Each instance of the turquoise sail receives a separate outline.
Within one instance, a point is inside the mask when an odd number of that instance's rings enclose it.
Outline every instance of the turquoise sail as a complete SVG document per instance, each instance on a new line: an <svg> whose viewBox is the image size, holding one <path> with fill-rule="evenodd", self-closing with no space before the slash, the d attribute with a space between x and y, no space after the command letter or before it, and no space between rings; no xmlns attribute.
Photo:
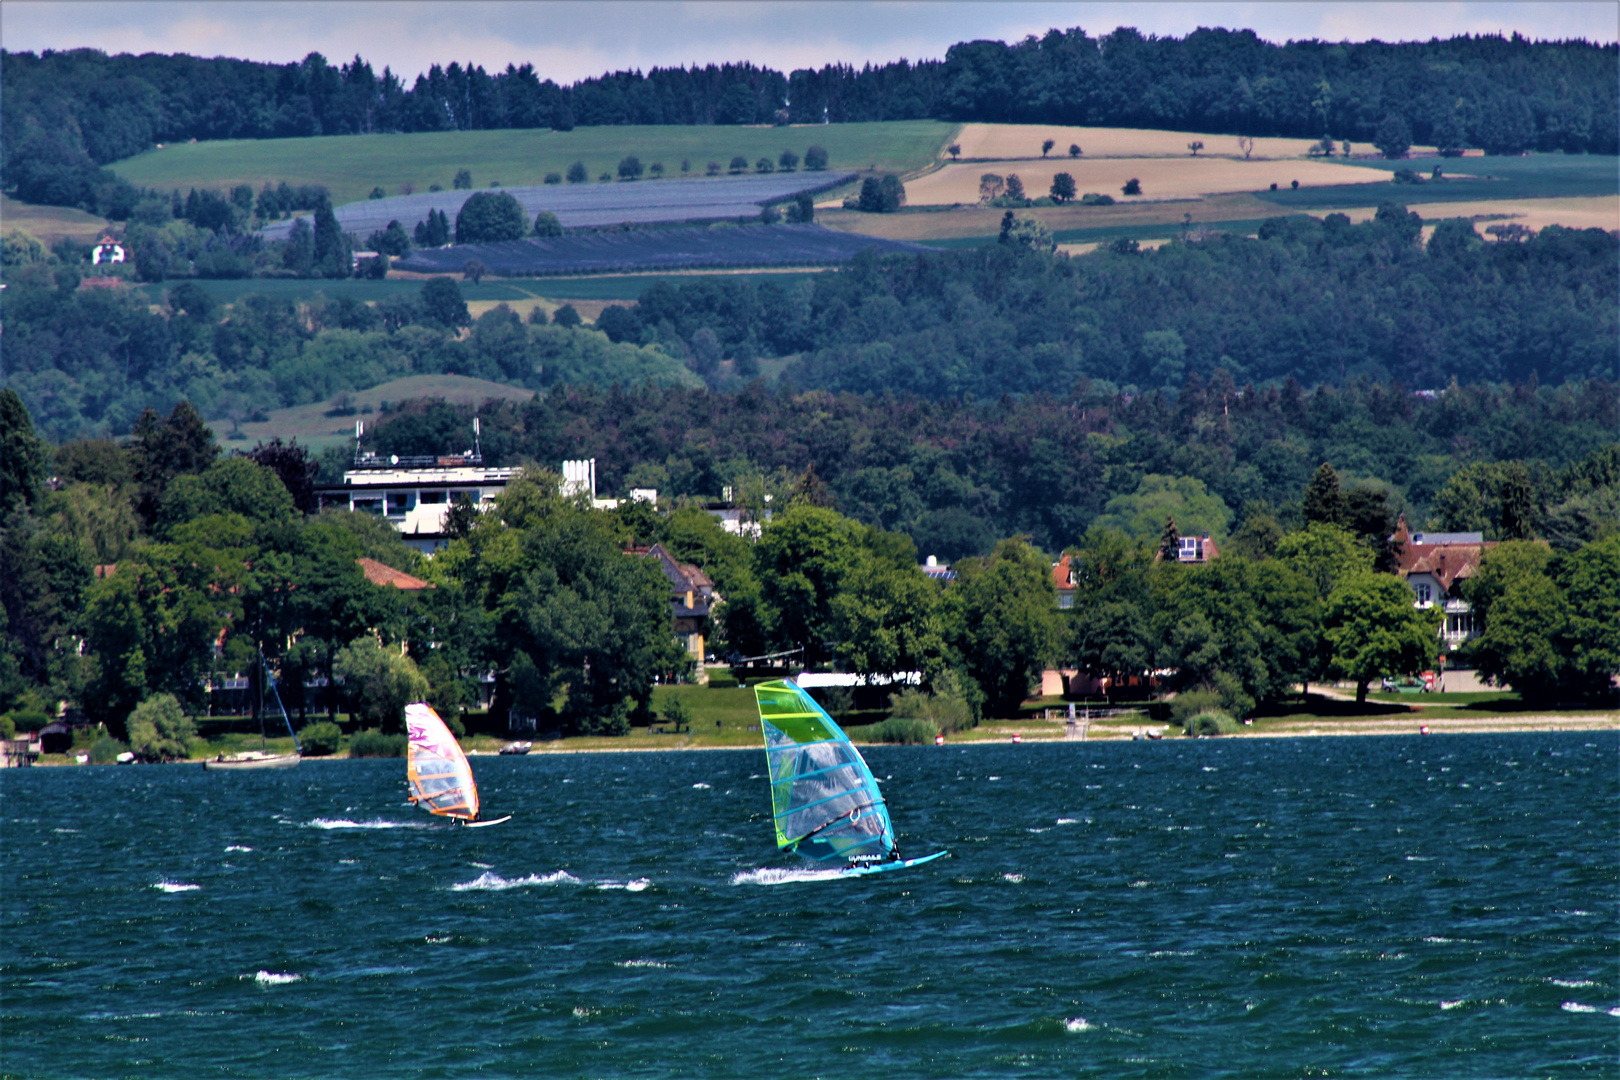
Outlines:
<svg viewBox="0 0 1620 1080"><path fill-rule="evenodd" d="M891 820L874 776L841 728L805 691L790 681L781 680L758 684L755 689L768 763L778 847L818 860L843 859L854 865L892 858L896 847Z"/></svg>

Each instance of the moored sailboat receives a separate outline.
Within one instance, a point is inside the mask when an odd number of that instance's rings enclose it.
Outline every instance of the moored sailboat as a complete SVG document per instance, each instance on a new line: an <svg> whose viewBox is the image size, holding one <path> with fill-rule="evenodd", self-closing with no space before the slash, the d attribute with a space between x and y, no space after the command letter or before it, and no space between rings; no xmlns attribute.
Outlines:
<svg viewBox="0 0 1620 1080"><path fill-rule="evenodd" d="M861 875L909 867L943 857L945 850L907 861L900 856L886 804L870 769L842 729L804 690L788 679L759 684L754 689L767 756L778 847L833 866L841 861L844 875Z"/></svg>
<svg viewBox="0 0 1620 1080"><path fill-rule="evenodd" d="M205 770L249 770L289 768L298 765L302 758L302 751L288 714L280 698L274 677L270 673L267 662L261 651L259 655L265 681L272 692L294 745L294 752L290 754L269 752L263 724L263 710L260 708L261 736L261 750L235 753L222 753L204 762Z"/></svg>

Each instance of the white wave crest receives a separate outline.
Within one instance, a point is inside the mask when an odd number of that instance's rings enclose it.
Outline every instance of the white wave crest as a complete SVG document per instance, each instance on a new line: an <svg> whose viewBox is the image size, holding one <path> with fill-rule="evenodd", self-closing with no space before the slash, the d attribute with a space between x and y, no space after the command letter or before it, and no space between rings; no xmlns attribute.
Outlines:
<svg viewBox="0 0 1620 1080"><path fill-rule="evenodd" d="M545 875L529 875L516 879L507 879L495 873L486 871L477 878L468 882L458 883L450 886L450 891L501 891L514 888L560 885L575 885L582 884L580 879L564 871L559 871Z"/></svg>
<svg viewBox="0 0 1620 1080"><path fill-rule="evenodd" d="M424 828L429 827L423 822L397 822L378 819L362 822L346 819L315 818L304 824L308 827L326 830L349 829L383 829L406 828Z"/></svg>
<svg viewBox="0 0 1620 1080"><path fill-rule="evenodd" d="M1055 820L1055 825L1069 825L1082 823L1080 819L1070 818L1059 818Z"/></svg>
<svg viewBox="0 0 1620 1080"><path fill-rule="evenodd" d="M761 868L756 870L739 872L732 877L731 885L776 885L829 880L843 876L843 872L838 870L785 869L780 868Z"/></svg>
<svg viewBox="0 0 1620 1080"><path fill-rule="evenodd" d="M1460 1007L1466 1004L1466 1000L1458 1000L1448 1001L1442 1000L1439 1004L1441 1011L1449 1011Z"/></svg>
<svg viewBox="0 0 1620 1080"><path fill-rule="evenodd" d="M1026 831L1033 834L1039 834L1050 830L1051 827L1030 827L1025 829Z"/></svg>
<svg viewBox="0 0 1620 1080"><path fill-rule="evenodd" d="M1137 880L1129 883L1127 887L1133 889L1150 887L1151 882L1144 880Z"/></svg>
<svg viewBox="0 0 1620 1080"><path fill-rule="evenodd" d="M1553 978L1548 980L1551 984L1566 988L1579 988L1592 987L1598 985L1592 980L1585 979L1573 980L1565 980Z"/></svg>
<svg viewBox="0 0 1620 1080"><path fill-rule="evenodd" d="M1561 1008L1566 1011L1581 1013L1594 1013L1599 1011L1597 1007L1576 1002L1570 1001L1566 1001L1561 1004Z"/></svg>
<svg viewBox="0 0 1620 1080"><path fill-rule="evenodd" d="M637 879L627 882L602 881L595 883L594 887L601 890L623 890L633 892L643 891L650 886L650 879Z"/></svg>
<svg viewBox="0 0 1620 1080"><path fill-rule="evenodd" d="M1004 880L1015 884L1022 883L1025 879L1025 875L1020 873L1004 873L1002 876Z"/></svg>
<svg viewBox="0 0 1620 1080"><path fill-rule="evenodd" d="M256 983L262 986L281 985L301 981L304 976L294 973L277 973L261 970L251 977ZM250 976L243 976L244 979Z"/></svg>
<svg viewBox="0 0 1620 1080"><path fill-rule="evenodd" d="M225 852L251 852L254 848L244 845L233 844L225 846Z"/></svg>
<svg viewBox="0 0 1620 1080"><path fill-rule="evenodd" d="M1085 1032L1083 1031L1094 1030L1095 1026L1091 1024L1085 1019L1081 1017L1065 1019L1064 1024L1065 1030L1072 1033Z"/></svg>
<svg viewBox="0 0 1620 1080"><path fill-rule="evenodd" d="M711 785L703 782L697 782L692 785L692 788L698 790L706 790L711 789Z"/></svg>
<svg viewBox="0 0 1620 1080"><path fill-rule="evenodd" d="M622 968L645 968L666 969L670 966L664 962L652 960L638 959L615 962L614 966Z"/></svg>
<svg viewBox="0 0 1620 1080"><path fill-rule="evenodd" d="M199 890L200 885L164 880L154 884L153 888L166 893L176 893Z"/></svg>

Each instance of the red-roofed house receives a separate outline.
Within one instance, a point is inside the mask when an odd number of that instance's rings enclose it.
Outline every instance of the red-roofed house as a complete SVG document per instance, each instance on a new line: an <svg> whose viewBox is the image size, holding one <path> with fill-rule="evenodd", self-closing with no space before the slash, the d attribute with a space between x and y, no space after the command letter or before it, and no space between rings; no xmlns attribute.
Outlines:
<svg viewBox="0 0 1620 1080"><path fill-rule="evenodd" d="M1057 597L1057 607L1061 610L1073 609L1078 588L1074 582L1070 554L1064 553L1052 568L1052 581Z"/></svg>
<svg viewBox="0 0 1620 1080"><path fill-rule="evenodd" d="M715 594L712 580L694 564L681 564L659 543L647 548L630 548L630 554L657 559L670 587L674 632L685 641L688 652L700 665L705 659L707 622L714 602L720 598Z"/></svg>
<svg viewBox="0 0 1620 1080"><path fill-rule="evenodd" d="M1445 617L1439 632L1446 652L1453 652L1478 632L1470 606L1460 595L1462 583L1477 573L1484 553L1496 543L1484 541L1481 533L1410 533L1403 515L1390 539L1397 551L1397 572L1406 580L1414 595L1414 606L1426 609L1440 604Z"/></svg>
<svg viewBox="0 0 1620 1080"><path fill-rule="evenodd" d="M362 557L356 560L368 581L375 585L391 587L405 591L417 591L435 588L434 584L395 569L370 558Z"/></svg>

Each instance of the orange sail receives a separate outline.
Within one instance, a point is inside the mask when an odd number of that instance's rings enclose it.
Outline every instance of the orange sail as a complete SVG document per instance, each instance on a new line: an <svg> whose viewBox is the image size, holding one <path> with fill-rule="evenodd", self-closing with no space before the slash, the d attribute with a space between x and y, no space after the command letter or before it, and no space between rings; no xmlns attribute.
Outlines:
<svg viewBox="0 0 1620 1080"><path fill-rule="evenodd" d="M434 814L454 817L469 821L477 820L479 812L479 797L469 763L454 737L434 710L424 702L406 706L408 737L407 776L411 791L411 800Z"/></svg>

